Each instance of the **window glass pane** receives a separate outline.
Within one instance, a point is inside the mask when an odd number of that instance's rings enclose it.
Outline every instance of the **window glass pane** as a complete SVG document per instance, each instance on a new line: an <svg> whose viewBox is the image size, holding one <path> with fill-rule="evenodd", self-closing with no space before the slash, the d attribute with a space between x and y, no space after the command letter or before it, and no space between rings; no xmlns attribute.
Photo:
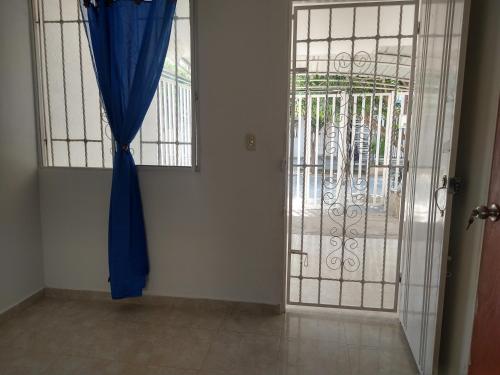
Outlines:
<svg viewBox="0 0 500 375"><path fill-rule="evenodd" d="M59 0L43 0L41 2L43 6L41 11L43 12L43 16L45 20L55 21L60 19L60 15Z"/></svg>
<svg viewBox="0 0 500 375"><path fill-rule="evenodd" d="M168 73L174 75L175 75L176 68L175 64L176 60L176 52L175 27L176 21L174 21L172 28L166 57L163 74L164 73Z"/></svg>
<svg viewBox="0 0 500 375"><path fill-rule="evenodd" d="M296 20L297 24L297 37L296 35L297 40L304 40L308 38L308 19L309 15L308 11L304 10L298 10Z"/></svg>
<svg viewBox="0 0 500 375"><path fill-rule="evenodd" d="M70 150L69 149L71 160L71 166L76 167L85 167L85 158L87 151L84 142L76 141L72 141L74 142L70 142L69 146Z"/></svg>
<svg viewBox="0 0 500 375"><path fill-rule="evenodd" d="M73 20L78 18L78 14L79 10L78 7L79 1L66 0L62 0L61 2L62 8L62 18L65 19L69 19Z"/></svg>
<svg viewBox="0 0 500 375"><path fill-rule="evenodd" d="M88 158L87 162L89 167L102 167L102 150L101 143L99 142L88 142L87 147Z"/></svg>
<svg viewBox="0 0 500 375"><path fill-rule="evenodd" d="M189 81L191 80L191 54L190 21L186 19L177 21L177 64L179 75L182 78Z"/></svg>
<svg viewBox="0 0 500 375"><path fill-rule="evenodd" d="M69 166L68 150L69 146L66 142L57 141L53 141L53 148L52 150L54 158L54 165L57 166Z"/></svg>
<svg viewBox="0 0 500 375"><path fill-rule="evenodd" d="M344 38L352 36L353 26L353 15L354 13L353 8L340 8L332 10L332 19L331 21L332 37L337 38Z"/></svg>
<svg viewBox="0 0 500 375"><path fill-rule="evenodd" d="M189 18L190 16L190 9L189 0L178 0L177 2L176 9L176 13L178 17L184 17Z"/></svg>
<svg viewBox="0 0 500 375"><path fill-rule="evenodd" d="M401 6L384 6L380 8L380 35L385 36L395 36L399 34L399 26L400 28L399 21L394 23L394 20L400 20Z"/></svg>
<svg viewBox="0 0 500 375"><path fill-rule="evenodd" d="M356 15L355 36L358 37L376 36L377 32L377 7L360 7L356 9Z"/></svg>
<svg viewBox="0 0 500 375"><path fill-rule="evenodd" d="M414 21L414 5L407 5L402 7L402 18L401 33L404 35L410 35L413 33Z"/></svg>
<svg viewBox="0 0 500 375"><path fill-rule="evenodd" d="M311 12L310 35L310 39L324 39L329 37L329 29L328 25L330 21L330 9L312 9Z"/></svg>

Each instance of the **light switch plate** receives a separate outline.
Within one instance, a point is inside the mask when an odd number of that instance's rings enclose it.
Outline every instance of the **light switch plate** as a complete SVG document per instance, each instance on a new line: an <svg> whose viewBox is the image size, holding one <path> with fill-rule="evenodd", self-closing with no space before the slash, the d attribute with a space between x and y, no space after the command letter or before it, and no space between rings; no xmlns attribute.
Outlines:
<svg viewBox="0 0 500 375"><path fill-rule="evenodd" d="M249 151L255 151L256 149L256 138L254 134L247 134L245 140L246 138L246 149Z"/></svg>

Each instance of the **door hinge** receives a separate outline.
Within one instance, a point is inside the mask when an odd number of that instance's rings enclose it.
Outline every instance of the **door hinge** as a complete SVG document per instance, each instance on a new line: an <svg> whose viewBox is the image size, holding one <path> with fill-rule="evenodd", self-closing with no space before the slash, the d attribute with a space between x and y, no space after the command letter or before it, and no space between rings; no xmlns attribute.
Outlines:
<svg viewBox="0 0 500 375"><path fill-rule="evenodd" d="M280 167L282 172L285 172L287 169L287 159L282 159L281 161L281 165Z"/></svg>
<svg viewBox="0 0 500 375"><path fill-rule="evenodd" d="M420 21L418 21L417 26L417 34L420 34L420 25L421 25Z"/></svg>
<svg viewBox="0 0 500 375"><path fill-rule="evenodd" d="M447 187L448 193L452 194L456 194L460 192L462 187L462 182L460 178L456 177L449 177L447 183Z"/></svg>
<svg viewBox="0 0 500 375"><path fill-rule="evenodd" d="M399 273L399 283L403 282L402 281L402 273Z"/></svg>

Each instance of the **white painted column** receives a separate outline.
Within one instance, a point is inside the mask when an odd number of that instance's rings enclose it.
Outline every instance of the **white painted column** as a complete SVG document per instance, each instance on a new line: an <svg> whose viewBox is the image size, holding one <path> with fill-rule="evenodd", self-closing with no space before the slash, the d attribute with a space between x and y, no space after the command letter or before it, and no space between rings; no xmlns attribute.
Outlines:
<svg viewBox="0 0 500 375"><path fill-rule="evenodd" d="M364 141L365 119L364 114L365 116L366 94L362 94L362 112L360 122L359 134L359 138L358 155L359 153L358 162L358 180L361 179L363 166L363 147Z"/></svg>
<svg viewBox="0 0 500 375"><path fill-rule="evenodd" d="M378 187L379 171L378 164L379 166L380 152L381 133L382 115L382 108L384 99L384 95L378 95L377 122L376 144L375 155L374 181L374 195L373 199L374 203L378 200L379 191Z"/></svg>
<svg viewBox="0 0 500 375"><path fill-rule="evenodd" d="M395 95L393 92L388 98L387 114L386 132L385 136L384 159L384 166L388 166L391 161L391 145L392 141L393 121L393 113L394 107ZM387 185L390 171L388 167L383 167L383 187L382 185L383 192L383 197L386 197L386 194L388 194ZM384 205L386 201L384 198Z"/></svg>
<svg viewBox="0 0 500 375"><path fill-rule="evenodd" d="M356 133L356 128L357 120L356 122L357 103L358 95L353 95L353 101L351 117L351 140L350 145L351 149L350 158L350 173L352 178L354 174L355 156L355 149L356 141L355 143Z"/></svg>
<svg viewBox="0 0 500 375"><path fill-rule="evenodd" d="M405 126L404 118L405 118L404 112L405 110L405 95L403 94L404 95L399 95L399 100L401 100L400 112L398 124L398 130L397 151L396 155L397 165L401 165L402 154L401 150L402 146L402 139L403 133ZM397 169L396 170L396 182L399 178L400 172L399 168Z"/></svg>
<svg viewBox="0 0 500 375"><path fill-rule="evenodd" d="M339 197L342 190L342 174L347 172L349 167L347 164L348 157L346 159L348 146L347 139L347 129L349 121L348 117L348 96L346 92L341 93L340 109L339 107L340 115L338 137L337 162L337 192L336 196Z"/></svg>
<svg viewBox="0 0 500 375"><path fill-rule="evenodd" d="M302 129L302 97L298 95L297 100L297 109L298 113L297 120L298 118L296 143L294 147L296 150L296 164L299 165L302 163L300 162L301 156L301 151L303 146L302 135L301 137ZM295 189L294 187L295 194L295 198L299 198L299 181L300 177L299 175L300 171L300 167L296 167L295 180ZM292 159L292 163L294 162Z"/></svg>
<svg viewBox="0 0 500 375"><path fill-rule="evenodd" d="M311 156L312 122L312 99L311 95L307 95L307 107L306 130L304 135L305 139L305 143L304 164L311 164ZM305 205L307 206L309 200L310 184L310 168L304 166L304 171L305 177L304 181L305 185L304 193Z"/></svg>
<svg viewBox="0 0 500 375"><path fill-rule="evenodd" d="M337 111L336 103L337 95L334 95L332 99L332 107L331 122L332 126L330 135L335 138L332 139L338 142L339 138L338 137L339 133L338 132L338 127L336 123L336 119ZM330 181L333 181L333 162L335 158L338 158L338 152L339 148L337 143L334 151L331 144L328 145L330 151L329 155L330 159L330 163L329 174ZM327 138L325 142L330 142ZM337 153L334 158L334 152ZM328 132L326 135L328 136Z"/></svg>
<svg viewBox="0 0 500 375"><path fill-rule="evenodd" d="M314 172L314 184L313 201L315 206L317 203L318 177L318 166L317 168L319 158L318 158L320 138L319 140L320 115L320 102L321 104L320 96L316 96L316 103L315 136L315 142L314 165L315 163Z"/></svg>

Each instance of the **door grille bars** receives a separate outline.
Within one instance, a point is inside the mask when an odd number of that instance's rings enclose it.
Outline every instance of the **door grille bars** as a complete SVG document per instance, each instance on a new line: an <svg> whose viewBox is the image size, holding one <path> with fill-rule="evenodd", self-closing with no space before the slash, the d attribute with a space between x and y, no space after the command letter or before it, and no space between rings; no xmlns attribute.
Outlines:
<svg viewBox="0 0 500 375"><path fill-rule="evenodd" d="M413 16L408 16L414 8L413 0L345 5L340 4L294 7L293 26L291 101L288 245L288 303L321 306L394 311L397 305L399 212L401 203L402 173L405 163L406 126L408 121L406 107L410 100L409 91L413 36ZM350 35L338 35L339 12L350 13ZM362 35L368 10L373 11L375 26L373 33ZM323 11L324 29L328 35L317 38L319 21L311 19ZM395 30L392 34L382 29L381 24L387 29L388 14L393 14L389 22L395 23Z"/></svg>
<svg viewBox="0 0 500 375"><path fill-rule="evenodd" d="M105 113L100 100L84 29L85 25L79 10L79 0L32 0L35 49L38 88L43 166L108 168L112 166L113 142ZM176 15L170 42L172 46L171 58L173 63L167 64L160 81L156 94L140 132L131 144L131 150L138 164L149 165L191 167L193 162L193 138L192 103L190 62L183 58L179 49L180 43L189 44L191 38L185 26L190 24L190 17ZM179 29L180 23L184 26L182 35ZM188 4L189 0L178 0Z"/></svg>

